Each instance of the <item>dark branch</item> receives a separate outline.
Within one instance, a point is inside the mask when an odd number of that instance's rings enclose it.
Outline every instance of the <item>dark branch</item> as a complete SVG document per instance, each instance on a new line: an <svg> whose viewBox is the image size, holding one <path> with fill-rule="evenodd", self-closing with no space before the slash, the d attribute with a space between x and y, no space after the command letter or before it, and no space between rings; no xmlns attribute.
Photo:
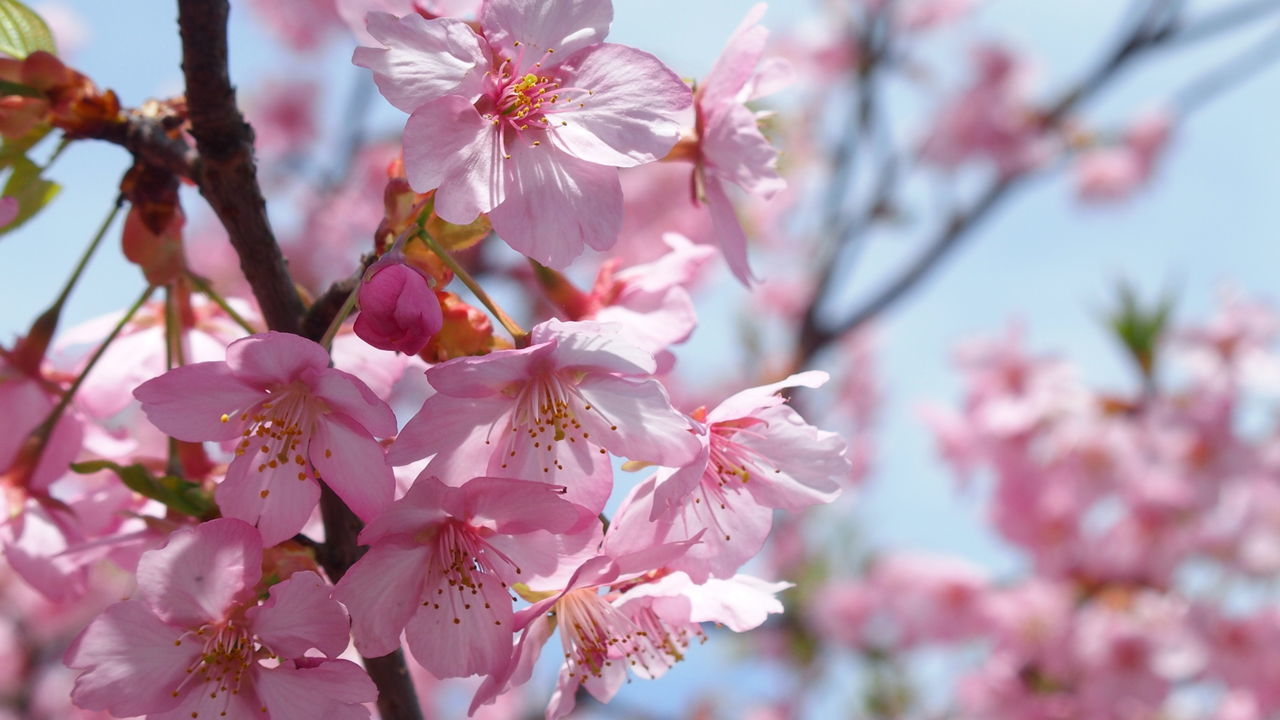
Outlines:
<svg viewBox="0 0 1280 720"><path fill-rule="evenodd" d="M122 146L140 161L167 170L175 175L195 180L199 154L183 140L170 136L162 120L137 114L129 114L124 121L107 126L97 133L83 136L68 135L69 139L87 138L101 140Z"/></svg>
<svg viewBox="0 0 1280 720"><path fill-rule="evenodd" d="M196 179L202 193L222 222L239 257L242 270L271 329L297 334L304 307L289 275L282 254L271 229L266 212L265 202L257 180L253 149L253 133L236 105L235 91L228 74L227 21L229 9L227 0L179 0L179 27L182 40L182 62L192 134L196 140L201 160Z"/></svg>

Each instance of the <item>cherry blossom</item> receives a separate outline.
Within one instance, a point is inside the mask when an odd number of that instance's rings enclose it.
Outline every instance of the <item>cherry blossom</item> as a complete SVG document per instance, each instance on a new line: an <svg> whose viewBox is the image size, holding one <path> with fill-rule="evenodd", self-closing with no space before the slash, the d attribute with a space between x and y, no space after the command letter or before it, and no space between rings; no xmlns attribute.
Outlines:
<svg viewBox="0 0 1280 720"><path fill-rule="evenodd" d="M391 410L356 377L328 367L328 354L317 344L296 336L272 332L237 340L227 348L226 362L203 362L176 368L139 386L134 392L151 422L164 431L184 441L235 441L235 456L215 496L224 514L258 525L267 544L279 543L302 528L319 500L320 490L317 480L322 478L356 514L369 520L391 503L394 483L384 452L373 437L393 435L396 423Z"/></svg>
<svg viewBox="0 0 1280 720"><path fill-rule="evenodd" d="M415 191L437 190L435 208L441 218L462 225L487 212L497 233L512 247L545 265L562 269L587 246L603 251L615 244L620 230L622 195L615 168L636 166L663 158L679 138L677 115L691 104L689 87L651 55L628 47L603 42L613 15L610 1L554 0L490 0L481 7L481 36L461 21L370 13L367 29L383 48L358 48L352 61L372 71L382 93L396 107L411 114L404 133L406 175Z"/></svg>
<svg viewBox="0 0 1280 720"><path fill-rule="evenodd" d="M111 606L83 631L66 653L66 664L81 672L71 696L80 708L107 710L116 716L266 718L325 717L368 718L361 704L375 700L377 690L357 664L335 658L347 646L347 617L322 578L310 571L297 572L269 589L269 597L260 605L257 586L262 577L262 541L256 530L237 519L219 519L174 534L163 548L146 553L139 564L137 596ZM314 647L323 657L306 655Z"/></svg>

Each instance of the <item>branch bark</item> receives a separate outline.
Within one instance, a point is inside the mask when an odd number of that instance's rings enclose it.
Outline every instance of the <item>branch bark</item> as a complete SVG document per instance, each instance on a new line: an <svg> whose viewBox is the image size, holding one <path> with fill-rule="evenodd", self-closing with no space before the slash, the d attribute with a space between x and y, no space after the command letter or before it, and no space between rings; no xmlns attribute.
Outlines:
<svg viewBox="0 0 1280 720"><path fill-rule="evenodd" d="M257 181L253 149L253 132L238 109L228 70L227 23L229 8L227 0L179 0L179 26L182 43L182 62L191 128L200 157L195 178L201 191L222 222L239 257L241 269L259 304L269 328L294 333L300 332L303 305L287 271L285 261L271 229L262 192Z"/></svg>
<svg viewBox="0 0 1280 720"><path fill-rule="evenodd" d="M193 169L194 178L223 224L240 259L241 268L261 308L269 328L302 335L304 310L268 221L264 199L256 175L253 150L253 132L238 109L228 70L227 23L229 8L227 0L177 0L189 119L200 157ZM327 540L319 549L317 558L335 583L363 553L356 540L362 523L327 486L322 486L321 509ZM365 668L379 690L378 705L383 720L421 720L422 715L401 651L378 658L365 658Z"/></svg>

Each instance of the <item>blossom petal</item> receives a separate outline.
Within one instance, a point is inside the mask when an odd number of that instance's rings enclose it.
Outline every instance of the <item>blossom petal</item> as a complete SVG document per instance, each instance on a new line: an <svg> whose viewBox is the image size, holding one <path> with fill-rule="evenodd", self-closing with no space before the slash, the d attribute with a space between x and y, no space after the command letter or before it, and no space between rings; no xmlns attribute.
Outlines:
<svg viewBox="0 0 1280 720"><path fill-rule="evenodd" d="M293 381L306 369L324 370L329 364L329 355L319 344L297 335L272 331L243 338L232 343L227 349L227 364L236 377L254 386L264 388Z"/></svg>
<svg viewBox="0 0 1280 720"><path fill-rule="evenodd" d="M261 606L250 608L246 614L255 635L263 639L278 656L285 658L302 657L310 648L315 648L329 657L335 657L346 649L349 635L347 613L332 596L332 589L316 572L300 571L293 574L287 579L271 587L269 598Z"/></svg>
<svg viewBox="0 0 1280 720"><path fill-rule="evenodd" d="M264 545L271 546L288 539L301 530L319 503L320 486L310 477L298 478L298 467L288 462L274 469L260 464L260 458L265 456L251 450L232 461L225 478L215 489L215 499L224 516L238 519L258 527Z"/></svg>
<svg viewBox="0 0 1280 720"><path fill-rule="evenodd" d="M349 569L336 586L334 596L347 607L352 619L352 632L357 649L366 657L380 657L396 650L400 645L400 635L420 604L430 553L426 547L406 539L390 539L375 545Z"/></svg>
<svg viewBox="0 0 1280 720"><path fill-rule="evenodd" d="M491 64L478 36L465 22L451 19L427 20L413 11L400 18L381 12L370 12L367 17L367 32L386 48L358 47L352 57L353 64L372 70L379 92L395 107L409 113L446 95L460 95L474 102L481 90L484 73L480 68L486 68Z"/></svg>
<svg viewBox="0 0 1280 720"><path fill-rule="evenodd" d="M622 337L625 330L615 325L595 322L566 322L553 318L536 325L530 333L535 342L556 342L552 354L556 368L616 373L626 375L651 375L656 369L656 364L651 353L635 345Z"/></svg>
<svg viewBox="0 0 1280 720"><path fill-rule="evenodd" d="M678 467L694 460L701 446L690 420L673 408L661 384L654 380L641 380L602 375L588 375L578 384L577 391L594 409L578 416L578 420L604 448L617 455L671 467Z"/></svg>
<svg viewBox="0 0 1280 720"><path fill-rule="evenodd" d="M526 61L519 64L519 71L531 68L534 62L541 62L543 68L550 68L590 45L601 42L607 34L613 18L612 2L597 0L489 0L483 4L480 21L487 41L513 59L522 55Z"/></svg>
<svg viewBox="0 0 1280 720"><path fill-rule="evenodd" d="M309 458L323 480L358 517L367 522L390 505L394 496L395 481L384 450L362 426L342 415L328 415L316 422L309 449Z"/></svg>
<svg viewBox="0 0 1280 720"><path fill-rule="evenodd" d="M756 453L774 466L776 472L753 478L745 487L760 504L777 509L796 510L834 500L841 491L840 480L848 477L851 471L851 463L846 454L846 442L838 434L820 430L808 424L791 407L780 405L760 412L757 416L765 422L755 434L735 434L734 441Z"/></svg>
<svg viewBox="0 0 1280 720"><path fill-rule="evenodd" d="M425 192L438 188L435 199L434 211L446 221L459 224L471 223L481 213L487 213L506 199L509 178L504 174L500 130L478 113L470 100L456 95L450 95L422 106L413 112L406 124L403 139L406 177L414 191Z"/></svg>
<svg viewBox="0 0 1280 720"><path fill-rule="evenodd" d="M678 114L692 104L690 88L657 58L643 51L617 44L599 44L583 52L564 68L563 81L566 85L591 91L590 95L576 98L565 108L551 116L554 124L548 134L556 147L581 160L602 165L629 167L656 161L666 156L678 140L681 130Z"/></svg>
<svg viewBox="0 0 1280 720"><path fill-rule="evenodd" d="M485 447L484 441L489 433L508 429L511 401L503 397L485 398L459 398L437 393L427 398L419 412L407 423L388 452L388 461L396 467L439 453L429 464L430 474L438 475L448 484L459 484L466 479L483 474L493 450Z"/></svg>
<svg viewBox="0 0 1280 720"><path fill-rule="evenodd" d="M381 513L360 532L359 541L361 545L371 545L390 535L412 535L427 526L443 521L448 516L442 508L444 498L453 489L425 473L416 478L403 497L396 501L385 511Z"/></svg>
<svg viewBox="0 0 1280 720"><path fill-rule="evenodd" d="M132 600L111 605L82 632L67 651L63 661L71 668L86 670L77 679L71 695L74 703L79 707L92 710L106 710L117 716L126 717L161 712L179 704L173 693L187 678L187 670L201 653L200 643L179 641L184 629L165 624L140 601Z"/></svg>
<svg viewBox="0 0 1280 720"><path fill-rule="evenodd" d="M708 413L707 420L709 424L747 418L759 410L780 405L785 402L779 391L794 387L819 388L829 380L829 375L822 371L812 370L794 374L776 382L743 390L727 398Z"/></svg>
<svg viewBox="0 0 1280 720"><path fill-rule="evenodd" d="M166 622L191 627L223 620L229 607L246 591L251 592L261 576L263 542L258 532L244 522L229 518L220 518L172 534L164 547L144 553L138 563L137 580L139 594L155 614Z"/></svg>
<svg viewBox="0 0 1280 720"><path fill-rule="evenodd" d="M268 715L273 720L314 720L318 718L329 720L347 720L368 719L369 712L362 704L375 702L378 695L377 688L362 668L348 660L329 660L310 666L283 664L275 668L258 670L255 675L257 693L268 712L258 715Z"/></svg>
<svg viewBox="0 0 1280 720"><path fill-rule="evenodd" d="M725 48L714 64L700 88L699 102L705 106L716 107L737 103L738 95L755 73L757 66L766 46L769 33L768 28L758 25L767 8L766 3L758 3L749 10L726 44Z"/></svg>
<svg viewBox="0 0 1280 720"><path fill-rule="evenodd" d="M743 105L735 104L709 117L700 145L707 173L723 181L732 182L751 194L768 200L787 185L776 170L777 152L760 130L755 112Z"/></svg>
<svg viewBox="0 0 1280 720"><path fill-rule="evenodd" d="M512 248L549 267L562 270L588 246L598 250L608 250L615 244L621 227L622 207L621 185L615 168L579 160L545 145L537 147L516 143L506 148L512 158L504 163L507 186L507 198L489 213L494 229Z"/></svg>
<svg viewBox="0 0 1280 720"><path fill-rule="evenodd" d="M443 507L451 516L464 519L470 524L489 528L502 535L516 535L541 530L557 533L567 533L585 526L585 521L594 521L595 515L578 506L565 501L556 489L542 482L494 477L477 477L467 482L444 498Z"/></svg>
<svg viewBox="0 0 1280 720"><path fill-rule="evenodd" d="M480 357L465 357L457 358L435 365L426 371L427 381L440 393L457 398L479 398L488 397L508 389L511 385L527 381L533 374L537 365L551 354L552 350L543 340L535 340L534 345L528 348L496 351ZM537 326L532 332L537 333Z"/></svg>
<svg viewBox="0 0 1280 720"><path fill-rule="evenodd" d="M410 650L416 660L437 678L496 674L504 668L512 653L512 602L505 584L489 574L472 573L476 585L472 590L460 585L452 585L443 572L430 573L424 589L423 601L405 628L405 636ZM435 557L434 562L440 564L449 560Z"/></svg>
<svg viewBox="0 0 1280 720"><path fill-rule="evenodd" d="M362 380L348 373L334 369L326 369L313 375L311 383L315 396L325 401L329 406L362 426L368 434L377 437L389 437L395 434L397 425L394 413Z"/></svg>
<svg viewBox="0 0 1280 720"><path fill-rule="evenodd" d="M711 215L715 238L730 269L736 278L746 286L758 281L750 269L747 250L747 238L732 203L719 179L708 173L704 186L706 194L706 203Z"/></svg>
<svg viewBox="0 0 1280 720"><path fill-rule="evenodd" d="M163 432L180 440L193 442L230 440L240 435L244 425L241 421L230 422L241 412L266 399L265 393L235 375L226 362L204 362L177 367L138 386L132 394L142 403L142 409L152 424Z"/></svg>

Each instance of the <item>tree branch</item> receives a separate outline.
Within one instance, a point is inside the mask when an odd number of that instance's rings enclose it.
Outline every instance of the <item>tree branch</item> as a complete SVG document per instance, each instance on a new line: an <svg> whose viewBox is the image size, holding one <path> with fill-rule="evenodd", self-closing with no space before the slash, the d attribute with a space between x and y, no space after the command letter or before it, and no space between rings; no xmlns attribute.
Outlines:
<svg viewBox="0 0 1280 720"><path fill-rule="evenodd" d="M179 27L182 40L182 68L184 74L191 131L196 140L200 156L196 180L202 192L222 222L239 257L242 270L271 329L295 333L299 332L303 307L270 226L266 212L265 202L257 180L253 150L253 132L236 106L235 91L229 77L226 27L229 9L227 0L179 0Z"/></svg>

